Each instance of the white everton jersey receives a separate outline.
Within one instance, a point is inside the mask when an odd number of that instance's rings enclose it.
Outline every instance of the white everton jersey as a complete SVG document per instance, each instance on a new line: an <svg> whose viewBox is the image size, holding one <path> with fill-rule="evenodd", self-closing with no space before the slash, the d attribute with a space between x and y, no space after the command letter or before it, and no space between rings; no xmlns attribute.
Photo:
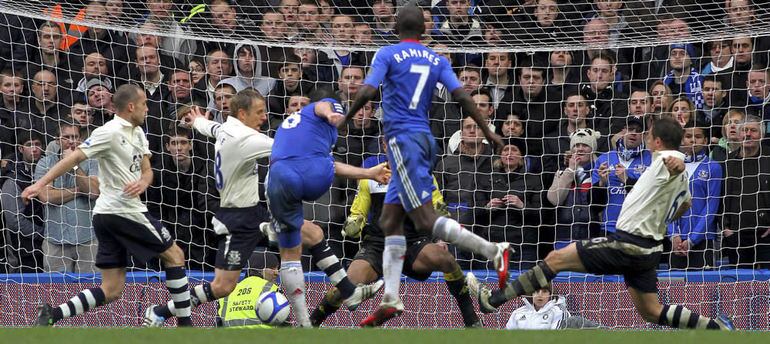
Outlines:
<svg viewBox="0 0 770 344"><path fill-rule="evenodd" d="M260 201L259 193L257 167L256 160L270 155L273 142L271 138L248 127L233 116L229 116L223 125L203 118L197 118L193 125L196 130L205 135L216 139L215 148L215 165L214 170L216 181L216 186L220 193L220 206L224 208L242 208L254 206Z"/></svg>
<svg viewBox="0 0 770 344"><path fill-rule="evenodd" d="M523 298L524 305L513 311L506 325L506 329L511 330L521 329L528 330L552 330L560 328L563 320L571 315L566 308L566 299L558 297L546 303L540 310L536 310L528 298Z"/></svg>
<svg viewBox="0 0 770 344"><path fill-rule="evenodd" d="M93 214L110 214L147 212L147 208L138 197L129 197L124 194L123 190L126 185L141 178L141 164L145 155L151 155L148 142L144 132L140 127L136 127L121 117L116 116L93 132L78 148L90 159L97 159L100 173L98 175L100 194L93 209Z"/></svg>
<svg viewBox="0 0 770 344"><path fill-rule="evenodd" d="M671 176L663 162L663 158L669 156L681 159L686 158L682 152L668 150L655 153L651 164L641 176L625 199L617 223L617 229L642 237L649 238L660 241L665 237L667 227L680 205L691 200L691 195L689 191L687 171L675 176Z"/></svg>

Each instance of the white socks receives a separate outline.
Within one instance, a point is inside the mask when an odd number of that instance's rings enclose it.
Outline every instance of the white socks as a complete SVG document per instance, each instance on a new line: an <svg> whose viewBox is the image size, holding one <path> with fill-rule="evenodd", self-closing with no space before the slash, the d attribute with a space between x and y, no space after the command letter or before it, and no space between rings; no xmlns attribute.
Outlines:
<svg viewBox="0 0 770 344"><path fill-rule="evenodd" d="M444 217L439 217L434 224L432 234L436 238L443 240L452 244L465 251L481 254L492 260L497 253L497 248L494 243L488 241L468 230L466 230L456 221L452 219Z"/></svg>
<svg viewBox="0 0 770 344"><path fill-rule="evenodd" d="M297 325L300 327L312 327L309 317L306 303L304 275L300 261L283 261L281 264L280 273L281 283L284 289L286 297L290 301Z"/></svg>
<svg viewBox="0 0 770 344"><path fill-rule="evenodd" d="M384 292L383 301L391 301L399 299L399 294L400 282L406 250L406 240L404 235L396 235L394 236L387 236L385 239L385 245L383 253L383 266Z"/></svg>

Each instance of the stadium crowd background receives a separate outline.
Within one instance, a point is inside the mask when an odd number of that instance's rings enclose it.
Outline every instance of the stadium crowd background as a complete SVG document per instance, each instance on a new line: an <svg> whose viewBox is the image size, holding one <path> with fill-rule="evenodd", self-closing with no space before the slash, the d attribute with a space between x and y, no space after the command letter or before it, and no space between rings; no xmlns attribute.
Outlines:
<svg viewBox="0 0 770 344"><path fill-rule="evenodd" d="M451 60L461 82L496 132L507 140L499 153L484 141L473 120L466 119L445 89L436 89L430 119L431 127L443 151L436 164L435 173L450 216L491 241L513 242L512 269L527 269L553 249L573 240L597 237L613 229L625 194L650 162L650 153L643 149L643 133L655 116L672 116L688 129L685 144L695 206L684 218L670 225L669 252L660 263L670 269L709 269L719 267L766 268L770 262L770 152L763 141L770 129L770 37L741 35L769 16L767 4L741 0L588 1L444 0L423 4L427 26L424 43ZM268 119L263 131L272 136L283 118L309 102L308 95L314 88L332 88L345 104L356 95L375 52L370 49L352 50L343 48L376 46L397 41L393 29L397 0L132 1L43 1L41 16L101 24L90 27L0 13L0 153L2 157L2 234L0 238L0 272L94 272L95 243L89 213L97 194L88 187L89 177L98 174L96 163L86 162L76 171L58 179L44 198L26 205L18 197L21 191L114 114L111 95L120 84L135 83L147 92L149 111L144 127L153 153L154 183L145 195L150 211L164 223L185 251L189 269L211 271L217 239L209 222L218 206L214 172L213 141L176 126L177 115L195 105L207 108L213 119L221 122L228 112L228 100L238 91L253 87L267 99ZM342 131L333 152L335 159L354 165L383 154L377 101L361 110ZM319 203L306 205L306 216L322 225L339 257L352 259L358 244L339 235L357 186L341 179ZM511 52L518 44L554 44L573 40L590 48L569 51ZM604 49L625 43L634 36L673 44ZM457 251L463 269L487 269L485 261ZM137 29L130 32L104 29L117 23ZM717 33L705 40L692 38L701 29ZM262 180L267 172L267 159L258 168ZM463 52L463 48L484 48L485 53ZM228 39L191 40L212 35Z"/></svg>

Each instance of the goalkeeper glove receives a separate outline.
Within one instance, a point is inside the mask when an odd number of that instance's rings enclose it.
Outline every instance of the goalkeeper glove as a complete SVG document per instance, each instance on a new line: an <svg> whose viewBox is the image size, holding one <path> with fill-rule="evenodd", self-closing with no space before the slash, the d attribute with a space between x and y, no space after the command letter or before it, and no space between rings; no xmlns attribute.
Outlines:
<svg viewBox="0 0 770 344"><path fill-rule="evenodd" d="M435 205L435 209L436 213L440 216L446 217L450 217L450 212L449 212L447 204L443 202L437 202L439 203Z"/></svg>
<svg viewBox="0 0 770 344"><path fill-rule="evenodd" d="M346 220L343 226L343 229L341 233L343 237L358 238L360 237L361 233L366 221L365 217L361 215L350 215Z"/></svg>

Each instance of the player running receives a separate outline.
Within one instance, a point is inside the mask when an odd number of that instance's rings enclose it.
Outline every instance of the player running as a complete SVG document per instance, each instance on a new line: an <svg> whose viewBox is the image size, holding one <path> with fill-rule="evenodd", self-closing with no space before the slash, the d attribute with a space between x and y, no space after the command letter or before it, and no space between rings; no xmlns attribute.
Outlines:
<svg viewBox="0 0 770 344"><path fill-rule="evenodd" d="M382 102L384 131L388 142L388 160L392 167L394 177L388 188L380 221L380 225L386 237L383 258L385 290L381 305L373 314L362 322L362 326L380 324L402 312L403 306L398 293L406 248L403 226L404 217L408 214L418 231L450 243L464 250L484 255L493 262L501 281L507 280L509 247L507 243L493 244L465 229L455 220L440 216L434 211L431 196L434 189L432 171L438 151L436 142L430 130L428 115L434 90L439 82L451 91L452 97L477 123L487 139L498 147L502 147L501 139L491 131L478 113L471 97L464 91L446 59L420 43L425 27L422 11L414 5L406 5L398 13L397 28L402 42L381 48L375 55L370 72L347 114L349 118L378 94L378 87L383 84Z"/></svg>
<svg viewBox="0 0 770 344"><path fill-rule="evenodd" d="M370 283L382 277L382 252L384 248L384 234L376 221L372 222L368 219L379 219L388 185L371 180L360 180L357 194L353 202L350 213L345 223L343 234L348 237L357 238L363 234L360 248L347 270L350 280L354 283ZM405 258L404 274L411 278L422 281L430 277L433 271L441 271L450 293L456 300L466 327L481 327L482 325L474 309L468 290L465 286L465 276L454 258L444 245L431 242L431 237L415 230L411 221L407 220L404 224L407 243ZM332 287L311 315L312 326L320 326L324 320L339 308L342 300L337 289ZM446 205L440 192L437 187L433 192L433 206L439 212L446 212ZM362 166L373 166L384 160L382 156L368 158Z"/></svg>
<svg viewBox="0 0 770 344"><path fill-rule="evenodd" d="M682 306L676 305L661 305L658 298L656 268L659 263L668 223L680 217L690 206L689 179L683 165L684 154L678 151L683 135L683 130L678 122L671 118L661 118L655 122L652 130L647 137L647 146L654 153L652 165L644 172L625 199L618 219L616 232L607 236L571 243L566 247L552 252L534 268L522 274L502 289L491 292L487 287L482 287L472 273L468 273L467 280L472 293L478 296L481 311L488 313L493 312L502 304L518 296L529 295L546 286L561 271L587 272L594 274L622 274L633 302L637 310L646 321L677 328L734 330L734 326L729 318L721 314L716 320L700 315Z"/></svg>
<svg viewBox="0 0 770 344"><path fill-rule="evenodd" d="M390 172L384 163L366 170L335 161L331 155L331 150L337 139L337 126L345 119L342 106L328 90L317 90L310 94L312 103L286 118L276 132L266 189L269 207L274 219L275 229L278 233L279 250L282 262L280 272L281 282L291 303L297 324L302 327L311 327L306 305L304 277L300 261L302 250L302 226L306 222L303 217L303 201L315 201L330 189L334 175L354 179L372 179L385 184L390 178ZM356 291L345 277L347 284L336 284L343 299L348 299Z"/></svg>
<svg viewBox="0 0 770 344"><path fill-rule="evenodd" d="M259 203L257 160L270 155L274 145L273 139L257 131L266 120L266 108L264 98L252 89L246 89L236 94L230 101L231 114L223 125L207 119L197 107L183 118L183 122L205 135L216 139L214 172L216 180L216 186L220 193L220 207L212 221L215 232L225 237L220 239L215 262L215 279L210 283L204 283L193 288L192 299L193 306L225 297L232 292L239 280L241 271L257 245L264 238L259 224L269 220L270 215ZM379 289L378 285L357 287L348 280L345 271L324 240L322 231L318 226L308 221L302 228L307 234L304 241L311 244L310 250L319 267L327 273L335 285L346 291L345 304L352 310L365 299L370 297ZM148 327L162 326L165 320L177 314L174 303L170 302L162 306L151 306L145 311L144 325ZM307 168L316 168L312 164Z"/></svg>
<svg viewBox="0 0 770 344"><path fill-rule="evenodd" d="M94 264L101 270L102 280L100 287L85 289L65 303L54 308L46 303L39 308L36 326L50 326L62 319L81 314L119 298L125 287L125 277L129 254L143 263L156 257L162 260L166 274L166 285L179 316L178 326L191 326L191 311L187 277L184 268L184 253L172 240L169 232L160 222L150 216L146 207L139 198L152 182L153 174L149 159L151 154L146 136L141 127L145 120L147 112L145 91L134 85L127 84L118 88L113 98L117 112L116 117L97 129L74 152L63 159L34 184L24 190L21 196L25 201L37 197L40 193L49 192L49 184L58 177L66 173L74 173L79 163L90 158L99 160L99 196L93 209L93 226L98 242L98 249Z"/></svg>

